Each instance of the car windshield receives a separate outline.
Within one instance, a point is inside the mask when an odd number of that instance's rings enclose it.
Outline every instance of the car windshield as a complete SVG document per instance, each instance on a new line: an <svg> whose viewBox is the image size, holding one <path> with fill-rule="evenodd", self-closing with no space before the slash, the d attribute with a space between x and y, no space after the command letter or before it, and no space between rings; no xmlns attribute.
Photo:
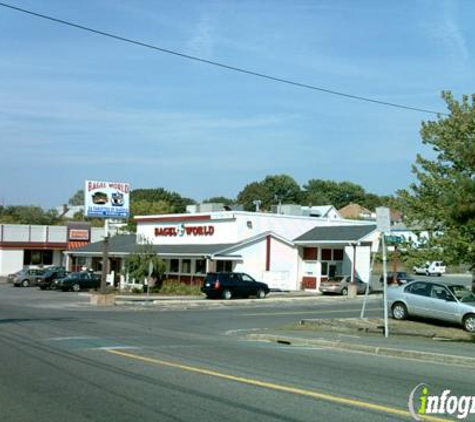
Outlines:
<svg viewBox="0 0 475 422"><path fill-rule="evenodd" d="M463 286L449 286L449 288L459 301L463 303L474 302L475 302L475 295L469 290Z"/></svg>

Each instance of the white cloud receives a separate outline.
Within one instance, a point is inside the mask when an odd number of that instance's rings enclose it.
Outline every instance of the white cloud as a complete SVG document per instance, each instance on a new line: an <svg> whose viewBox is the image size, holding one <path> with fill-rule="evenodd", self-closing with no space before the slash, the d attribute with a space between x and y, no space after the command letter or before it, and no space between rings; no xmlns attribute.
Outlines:
<svg viewBox="0 0 475 422"><path fill-rule="evenodd" d="M439 16L424 23L424 28L427 35L438 47L442 49L444 54L448 57L450 61L466 64L470 58L470 54L464 34L457 21L453 7L457 3L443 2L442 12Z"/></svg>
<svg viewBox="0 0 475 422"><path fill-rule="evenodd" d="M189 54L194 55L200 57L208 58L212 56L214 44L213 37L212 35L214 30L209 17L205 15L202 15L197 25L193 35L187 43L187 50Z"/></svg>

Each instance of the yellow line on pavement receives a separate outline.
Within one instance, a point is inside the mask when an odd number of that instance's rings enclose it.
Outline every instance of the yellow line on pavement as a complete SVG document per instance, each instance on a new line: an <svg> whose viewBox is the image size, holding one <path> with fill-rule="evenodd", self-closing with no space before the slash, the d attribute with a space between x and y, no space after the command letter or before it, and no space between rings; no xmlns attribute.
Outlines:
<svg viewBox="0 0 475 422"><path fill-rule="evenodd" d="M331 402L389 414L399 416L406 418L411 418L409 411L363 401L330 394L323 393L316 391L302 389L255 379L242 377L223 373L203 368L186 365L176 362L163 360L134 354L114 349L109 349L105 352L152 364L174 368L186 371L250 385L287 393L310 397ZM430 416L424 416L420 418L425 421L442 422L450 422L449 420Z"/></svg>

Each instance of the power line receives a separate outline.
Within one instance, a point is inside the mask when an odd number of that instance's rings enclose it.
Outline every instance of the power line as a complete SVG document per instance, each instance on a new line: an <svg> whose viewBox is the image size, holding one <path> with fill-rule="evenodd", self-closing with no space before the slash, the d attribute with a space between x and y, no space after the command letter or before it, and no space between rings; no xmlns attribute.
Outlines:
<svg viewBox="0 0 475 422"><path fill-rule="evenodd" d="M367 97L355 95L312 85L291 80L273 76L261 73L198 57L146 43L81 25L68 21L42 14L1 2L0 6L7 8L33 16L78 29L131 44L151 49L183 58L230 70L257 77L277 82L322 92L333 95L376 104L425 113L439 115L448 115L445 113L439 112L432 110L409 106L402 104L377 100Z"/></svg>

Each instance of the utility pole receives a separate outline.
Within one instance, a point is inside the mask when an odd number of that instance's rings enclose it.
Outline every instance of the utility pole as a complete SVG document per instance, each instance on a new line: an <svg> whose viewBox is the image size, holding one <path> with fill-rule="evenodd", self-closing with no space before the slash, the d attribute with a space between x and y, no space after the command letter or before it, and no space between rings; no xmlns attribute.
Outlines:
<svg viewBox="0 0 475 422"><path fill-rule="evenodd" d="M109 256L109 247L108 218L105 221L105 234L103 243L102 260L102 272L101 277L100 294L106 294L107 279L107 275L109 271L108 265L109 261L108 254Z"/></svg>
<svg viewBox="0 0 475 422"><path fill-rule="evenodd" d="M389 337L388 320L387 286L388 285L387 274L387 257L386 250L385 235L390 233L390 213L389 208L385 207L376 207L377 227L378 231L381 233L382 239L383 277L383 296L384 318L384 335L387 339Z"/></svg>
<svg viewBox="0 0 475 422"><path fill-rule="evenodd" d="M388 319L388 314L387 291L388 284L387 279L387 260L386 251L385 236L383 232L382 237L382 248L383 270L383 289L384 311L384 334L385 338L389 338Z"/></svg>

